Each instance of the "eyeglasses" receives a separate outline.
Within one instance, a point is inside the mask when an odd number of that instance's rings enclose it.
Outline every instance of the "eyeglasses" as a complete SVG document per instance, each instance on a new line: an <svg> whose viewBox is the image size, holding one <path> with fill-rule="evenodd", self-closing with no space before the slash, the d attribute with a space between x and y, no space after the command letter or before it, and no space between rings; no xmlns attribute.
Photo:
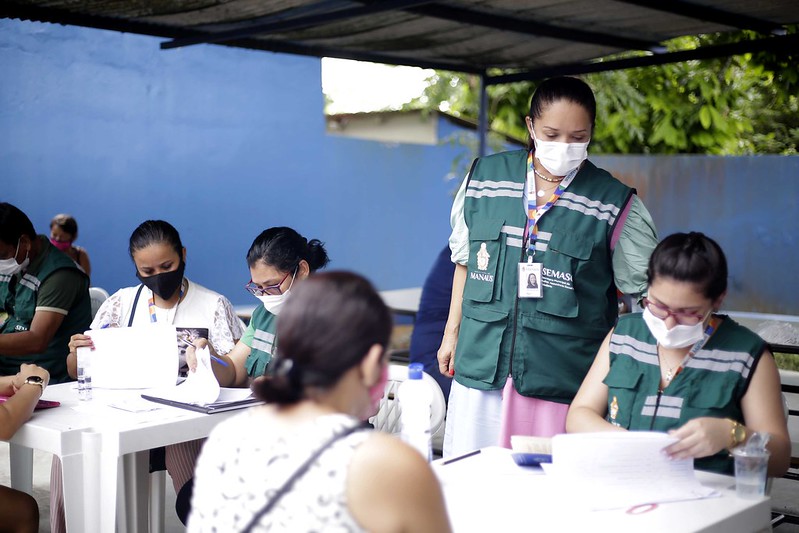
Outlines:
<svg viewBox="0 0 799 533"><path fill-rule="evenodd" d="M284 294L280 287L289 276L294 274L289 271L279 283L272 285L263 287L256 284L251 280L243 287L249 292L255 296L271 295L274 296ZM295 274L297 269L295 267Z"/></svg>
<svg viewBox="0 0 799 533"><path fill-rule="evenodd" d="M644 304L654 316L664 320L670 316L674 317L677 324L684 325L695 325L703 321L707 315L699 313L684 312L674 311L668 307L652 301L645 297L643 300Z"/></svg>

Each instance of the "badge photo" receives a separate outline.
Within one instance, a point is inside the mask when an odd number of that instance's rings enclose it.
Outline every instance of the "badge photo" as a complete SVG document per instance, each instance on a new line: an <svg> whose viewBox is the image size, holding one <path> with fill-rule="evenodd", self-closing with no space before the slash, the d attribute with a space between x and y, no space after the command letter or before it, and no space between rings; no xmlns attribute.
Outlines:
<svg viewBox="0 0 799 533"><path fill-rule="evenodd" d="M518 296L521 298L542 298L541 271L542 267L541 263L530 263L526 262L518 264Z"/></svg>

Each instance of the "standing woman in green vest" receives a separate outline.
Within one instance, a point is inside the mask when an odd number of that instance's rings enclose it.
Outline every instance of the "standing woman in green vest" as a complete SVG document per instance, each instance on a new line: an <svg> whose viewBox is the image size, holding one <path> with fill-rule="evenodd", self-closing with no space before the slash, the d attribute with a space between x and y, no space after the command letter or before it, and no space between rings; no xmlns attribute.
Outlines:
<svg viewBox="0 0 799 533"><path fill-rule="evenodd" d="M263 231L253 242L247 254L247 261L251 278L244 288L263 303L254 310L246 331L230 353L220 356L228 365L214 365L213 369L221 386L238 387L248 386L250 379L263 375L267 365L276 352L277 347L276 332L277 317L292 288L329 262L329 258L322 242L316 239L308 240L293 229L286 227L274 227ZM197 366L191 347L187 353L190 368ZM201 341L195 345L201 347L206 344Z"/></svg>
<svg viewBox="0 0 799 533"><path fill-rule="evenodd" d="M791 447L780 389L780 378L774 359L761 338L725 315L717 314L727 291L727 263L723 252L716 242L700 233L678 233L665 238L652 253L647 275L649 287L643 314L624 315L606 338L569 411L567 425L568 432L620 430L667 431L679 440L664 450L675 459L694 458L696 468L727 474L733 474L733 461L728 451L741 444L756 431L770 433L768 476L781 477L789 466Z"/></svg>
<svg viewBox="0 0 799 533"><path fill-rule="evenodd" d="M563 77L543 81L534 93L526 123L532 141L526 150L505 152L477 159L457 194L452 208L450 246L456 267L449 316L438 355L440 372L454 377L448 408L443 455L448 456L495 444L508 446L512 434L548 436L564 432L567 410L602 341L617 319L617 291L638 296L644 291L646 262L657 241L651 217L633 190L587 160L587 149L594 130L596 103L591 87L576 78ZM527 287L530 274L536 275L537 287Z"/></svg>

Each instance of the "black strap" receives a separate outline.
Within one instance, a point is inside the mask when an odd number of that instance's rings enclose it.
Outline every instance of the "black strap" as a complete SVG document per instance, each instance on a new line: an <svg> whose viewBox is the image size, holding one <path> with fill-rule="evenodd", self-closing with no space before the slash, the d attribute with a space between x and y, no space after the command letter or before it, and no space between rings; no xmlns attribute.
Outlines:
<svg viewBox="0 0 799 533"><path fill-rule="evenodd" d="M305 474L313 463L317 460L320 455L337 441L357 431L369 429L365 426L361 424L344 429L335 434L311 455L290 477L276 492L271 500L262 508L256 513L247 525L242 531L242 533L250 533L261 518L271 511L282 497L291 490L296 481Z"/></svg>
<svg viewBox="0 0 799 533"><path fill-rule="evenodd" d="M132 325L136 309L137 303L144 286L145 285L141 284L137 291L134 299L128 324L128 327L131 327Z"/></svg>

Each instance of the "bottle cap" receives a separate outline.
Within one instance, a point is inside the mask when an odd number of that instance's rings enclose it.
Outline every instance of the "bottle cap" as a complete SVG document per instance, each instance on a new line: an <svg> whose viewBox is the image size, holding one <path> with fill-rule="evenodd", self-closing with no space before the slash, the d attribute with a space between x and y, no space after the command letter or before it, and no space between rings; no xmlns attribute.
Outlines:
<svg viewBox="0 0 799 533"><path fill-rule="evenodd" d="M423 363L411 363L408 367L408 379L419 380L423 379L424 367Z"/></svg>

